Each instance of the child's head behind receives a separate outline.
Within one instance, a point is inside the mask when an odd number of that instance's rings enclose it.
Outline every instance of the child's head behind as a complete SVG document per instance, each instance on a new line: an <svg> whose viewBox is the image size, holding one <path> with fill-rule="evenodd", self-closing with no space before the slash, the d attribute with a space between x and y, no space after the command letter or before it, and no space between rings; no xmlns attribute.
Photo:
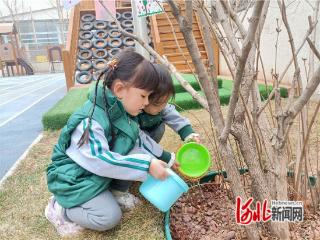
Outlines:
<svg viewBox="0 0 320 240"><path fill-rule="evenodd" d="M144 109L144 108L149 102L148 97L155 90L158 85L159 79L157 71L153 64L137 53L131 50L124 50L114 57L105 74L103 81L103 85L109 88L112 92L122 103L124 108L130 115L135 116Z"/></svg>
<svg viewBox="0 0 320 240"><path fill-rule="evenodd" d="M159 77L159 83L157 87L150 96L149 99L149 105L147 105L144 109L145 112L152 115L156 115L160 113L165 107L167 103L171 97L174 97L175 93L175 91L173 83L171 76L169 72L164 65L156 64L154 66L156 69L158 73Z"/></svg>

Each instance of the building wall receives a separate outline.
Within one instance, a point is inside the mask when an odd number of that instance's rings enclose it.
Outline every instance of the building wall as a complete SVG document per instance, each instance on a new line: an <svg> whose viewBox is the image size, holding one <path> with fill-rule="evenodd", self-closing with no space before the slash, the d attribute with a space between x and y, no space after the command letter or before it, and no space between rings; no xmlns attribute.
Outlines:
<svg viewBox="0 0 320 240"><path fill-rule="evenodd" d="M292 55L290 45L288 41L288 35L284 25L282 22L280 13L277 1L270 1L270 5L263 32L261 38L261 54L268 82L272 82L271 71L275 69L276 49L275 47L277 35L276 31L277 23L276 19L278 18L281 30L278 42L278 51L276 68L278 73L281 75L289 62L292 58ZM308 15L313 16L313 11L306 1L293 1L287 9L287 14L289 23L293 36L296 48L298 48L303 40L309 25L308 22ZM298 55L298 59L300 67L303 84L305 86L307 82L305 67L303 59L307 59L306 63L307 73L308 71L308 63L310 51L307 41ZM293 63L283 78L282 83L290 85L294 71ZM220 54L220 74L225 75L231 75L221 53ZM319 50L320 27L318 26L316 46ZM261 67L258 78L263 80L264 79ZM319 62L315 57L315 69L319 66ZM251 17L251 11L246 15ZM314 5L314 0L310 2ZM319 89L317 93L320 93Z"/></svg>

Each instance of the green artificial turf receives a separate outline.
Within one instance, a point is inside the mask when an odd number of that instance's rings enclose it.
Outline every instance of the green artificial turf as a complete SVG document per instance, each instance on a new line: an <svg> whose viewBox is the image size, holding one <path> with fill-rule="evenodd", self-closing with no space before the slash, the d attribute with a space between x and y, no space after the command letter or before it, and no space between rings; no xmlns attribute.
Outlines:
<svg viewBox="0 0 320 240"><path fill-rule="evenodd" d="M201 106L198 102L193 99L191 95L187 92L182 92L184 93L177 93L174 100L170 101L175 105L176 105L176 109L179 111L187 110L192 109L196 109L201 108ZM229 102L231 92L229 89L221 88L219 90L220 104L223 105L227 105ZM199 94L203 96L204 96L204 93L200 91L198 91Z"/></svg>
<svg viewBox="0 0 320 240"><path fill-rule="evenodd" d="M193 74L181 74L186 81L197 91L200 91L201 89L197 79ZM175 89L175 92L178 93L185 92L185 89L183 87L175 77L176 76L172 75L173 80ZM222 88L222 79L218 78L218 88Z"/></svg>
<svg viewBox="0 0 320 240"><path fill-rule="evenodd" d="M94 83L90 87L84 88L74 89L68 92L66 96L61 100L51 109L44 115L42 120L43 124L45 130L57 130L62 128L66 123L68 119L74 111L82 105L87 99L90 91L94 89ZM190 94L183 89L183 88L173 76L176 93L175 98L172 102L176 105L178 111L201 108L200 104L194 100ZM233 85L233 81L219 78L219 93L220 101L221 105L228 105ZM181 74L195 89L199 93L203 96L204 95L201 91L200 87L196 78L191 74ZM272 91L272 86L267 87L263 84L259 84L259 89L262 99L263 100L267 98L269 93ZM288 91L284 88L280 88L280 92L282 97L288 97Z"/></svg>
<svg viewBox="0 0 320 240"><path fill-rule="evenodd" d="M267 99L270 93L273 89L273 87L269 85L267 87L263 84L258 84L259 89L261 97L262 101L263 100ZM226 79L222 79L222 88L228 89L231 91L233 87L233 81L231 80ZM286 98L288 97L288 91L286 88L280 87L280 93L281 97Z"/></svg>
<svg viewBox="0 0 320 240"><path fill-rule="evenodd" d="M66 123L68 119L75 110L82 106L83 103L87 100L88 92L88 88L80 88L78 89L73 89L68 92L63 99L62 99L53 107L47 112L43 115L42 120L43 126L45 130L49 130L47 129L54 130L61 129Z"/></svg>

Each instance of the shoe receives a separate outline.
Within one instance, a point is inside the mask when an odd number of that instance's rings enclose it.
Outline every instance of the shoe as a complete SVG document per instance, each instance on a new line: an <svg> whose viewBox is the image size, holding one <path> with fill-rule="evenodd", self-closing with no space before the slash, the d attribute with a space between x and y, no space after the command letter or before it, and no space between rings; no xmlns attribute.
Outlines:
<svg viewBox="0 0 320 240"><path fill-rule="evenodd" d="M122 211L126 212L132 210L137 205L141 203L140 199L135 196L127 191L124 192L116 190L111 190L111 192L115 198L119 205Z"/></svg>
<svg viewBox="0 0 320 240"><path fill-rule="evenodd" d="M45 215L48 220L53 224L57 231L60 236L65 237L70 237L78 235L84 228L78 225L77 224L66 220L63 215L63 209L54 198L55 197L51 197L49 200L48 204L45 209Z"/></svg>

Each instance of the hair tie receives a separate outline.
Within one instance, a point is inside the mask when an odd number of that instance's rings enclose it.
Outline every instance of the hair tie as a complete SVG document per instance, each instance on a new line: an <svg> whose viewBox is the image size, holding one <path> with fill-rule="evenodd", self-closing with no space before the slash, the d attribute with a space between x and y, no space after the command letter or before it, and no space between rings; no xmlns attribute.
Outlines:
<svg viewBox="0 0 320 240"><path fill-rule="evenodd" d="M113 72L117 67L118 61L117 59L113 59L107 63L107 66L112 69Z"/></svg>

